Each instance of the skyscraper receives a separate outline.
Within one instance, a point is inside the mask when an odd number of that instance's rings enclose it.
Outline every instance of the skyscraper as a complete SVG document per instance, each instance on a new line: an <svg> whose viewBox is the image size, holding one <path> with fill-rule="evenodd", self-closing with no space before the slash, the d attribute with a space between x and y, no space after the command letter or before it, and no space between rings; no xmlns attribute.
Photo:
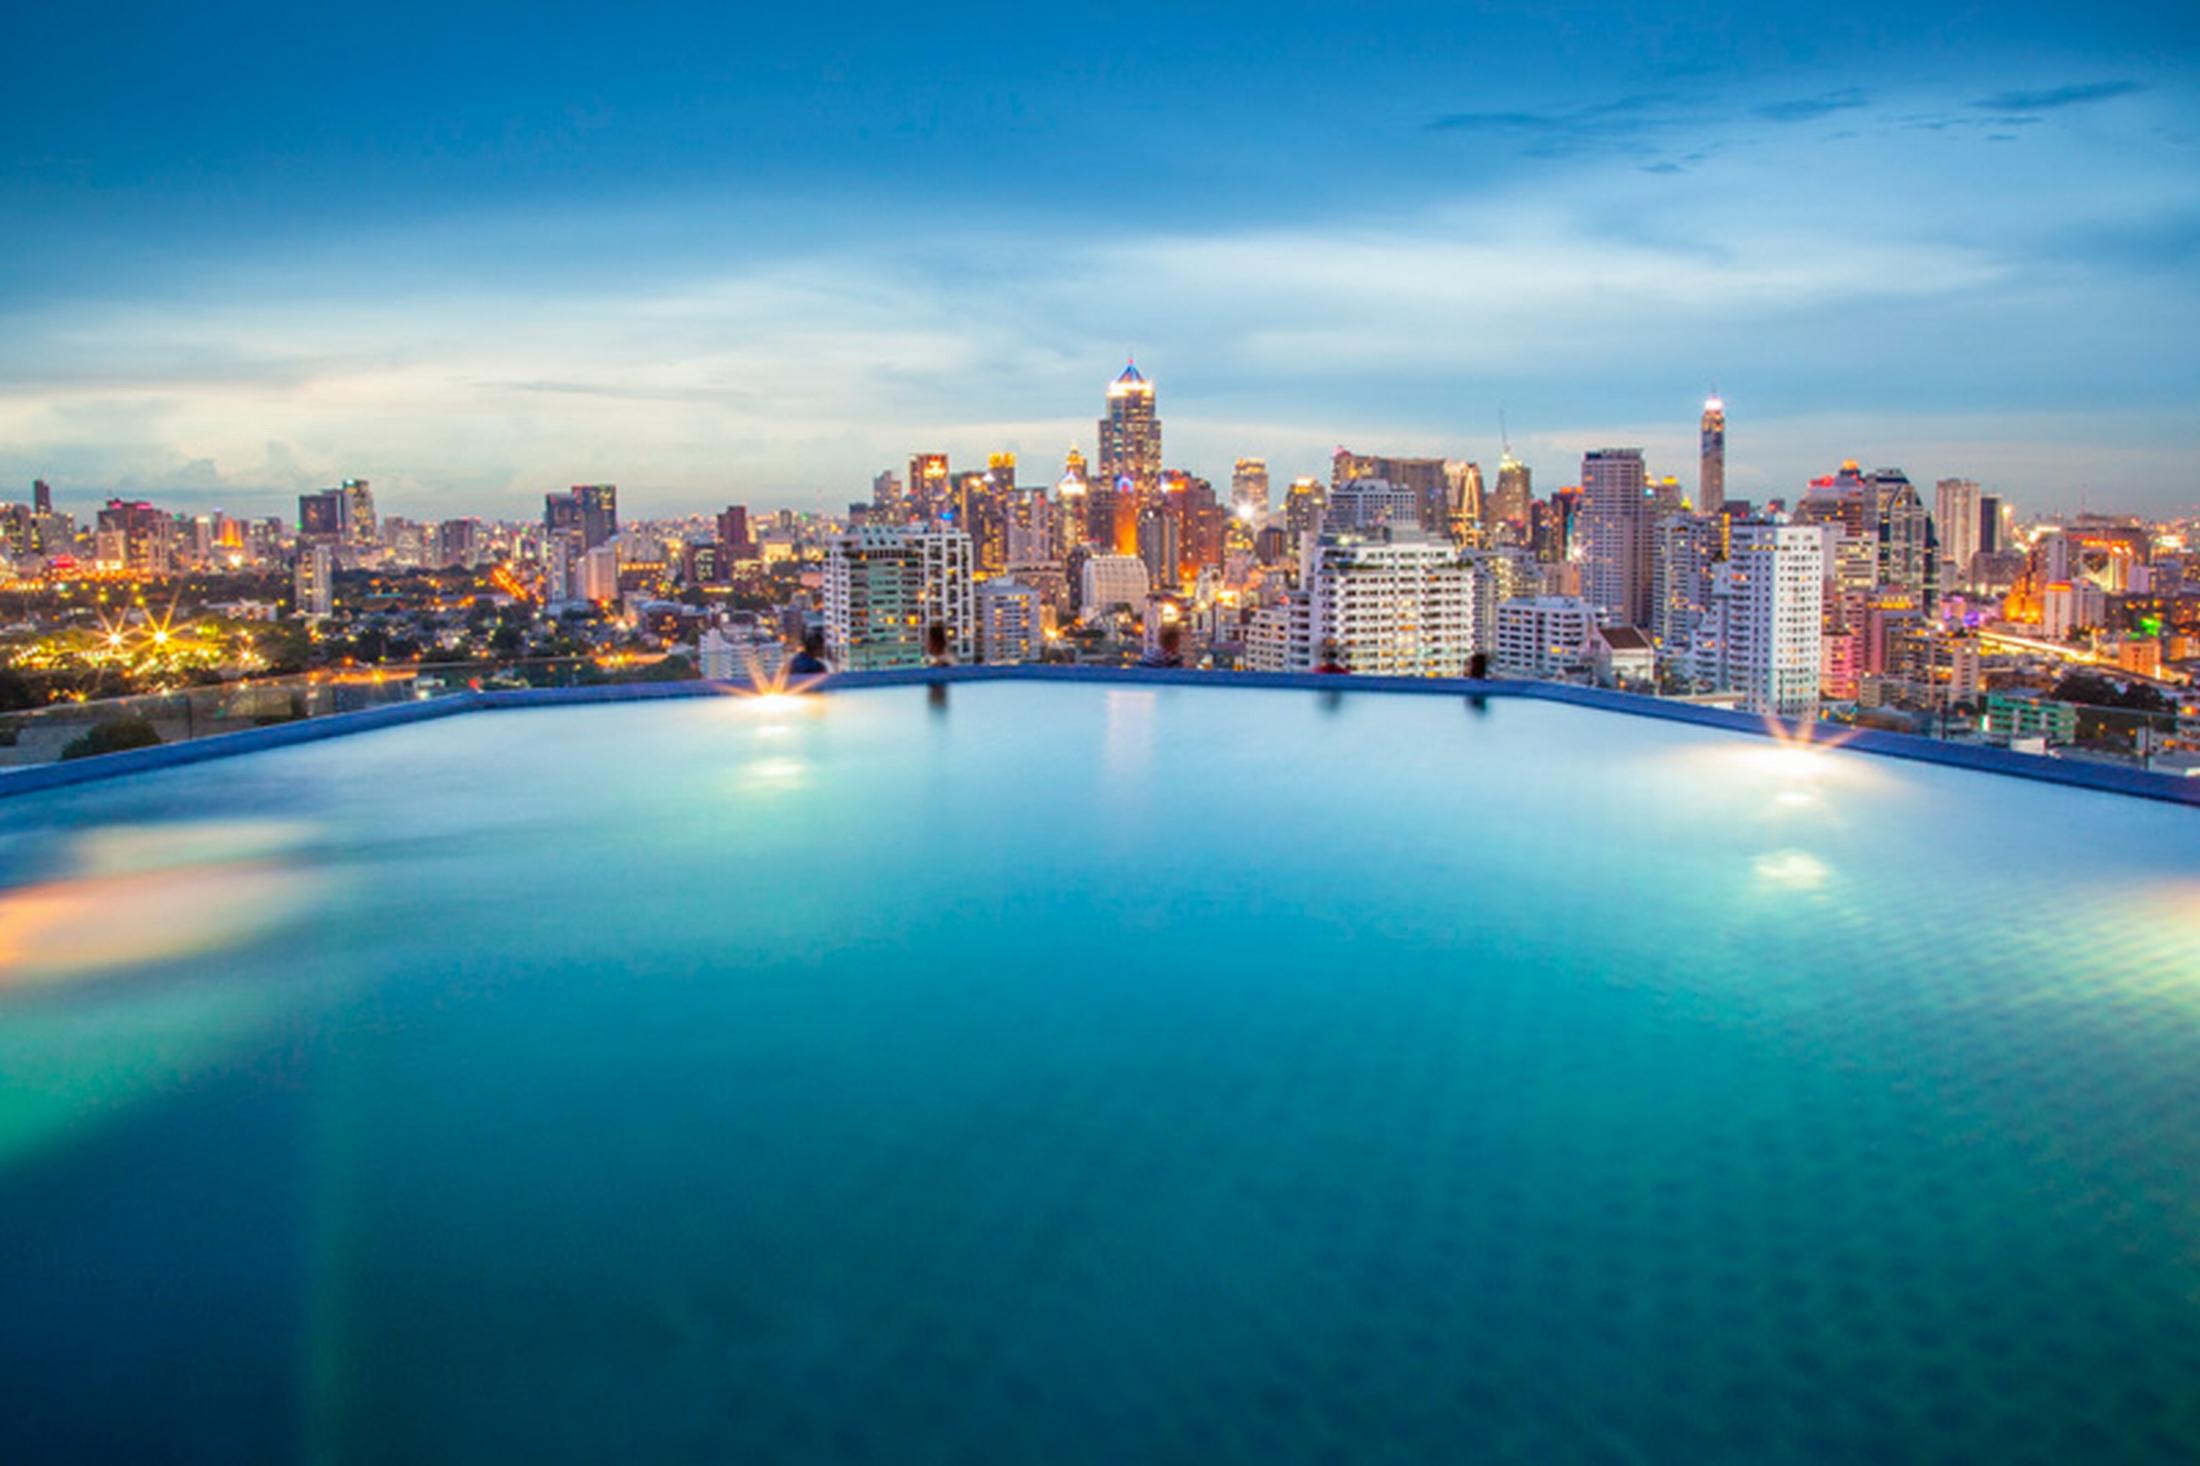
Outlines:
<svg viewBox="0 0 2200 1466"><path fill-rule="evenodd" d="M1651 581L1651 515L1642 450L1607 448L1585 454L1582 467L1582 487L1586 501L1582 526L1585 554L1582 594L1611 625L1642 626L1648 624Z"/></svg>
<svg viewBox="0 0 2200 1466"><path fill-rule="evenodd" d="M370 547L377 542L377 517L374 501L368 481L348 479L343 481L339 491L344 501L344 536L347 543L356 548Z"/></svg>
<svg viewBox="0 0 2200 1466"><path fill-rule="evenodd" d="M937 519L946 509L952 496L949 459L947 453L918 453L910 459L907 485L908 507L914 517L927 520Z"/></svg>
<svg viewBox="0 0 2200 1466"><path fill-rule="evenodd" d="M825 628L830 658L840 670L866 670L923 664L925 631L935 623L947 628L949 655L959 663L972 660L975 625L970 537L957 528L869 526L834 540L829 547L823 581Z"/></svg>
<svg viewBox="0 0 2200 1466"><path fill-rule="evenodd" d="M1456 543L1465 544L1484 521L1484 487L1479 463L1472 461L1446 461L1445 468L1448 492L1448 516L1443 528Z"/></svg>
<svg viewBox="0 0 2200 1466"><path fill-rule="evenodd" d="M1156 491L1162 465L1162 425L1156 414L1155 385L1140 373L1133 362L1107 387L1107 415L1099 421L1098 479L1112 491L1120 492L1118 480L1130 479L1134 505ZM1118 537L1123 513L1117 509ZM1134 506L1130 523L1136 523Z"/></svg>
<svg viewBox="0 0 2200 1466"><path fill-rule="evenodd" d="M1980 549L1981 507L1982 498L1979 485L1973 480L1949 478L1937 482L1934 521L1939 543L1943 586L1951 590L1969 588L1972 563Z"/></svg>
<svg viewBox="0 0 2200 1466"><path fill-rule="evenodd" d="M1270 481L1266 460L1256 457L1241 457L1235 461L1232 477L1232 511L1242 518L1253 519L1265 516L1269 509Z"/></svg>
<svg viewBox="0 0 2200 1466"><path fill-rule="evenodd" d="M1723 400L1713 395L1705 403L1700 425L1700 456L1699 489L1695 507L1699 513L1714 514L1719 513L1725 501L1725 445L1726 419Z"/></svg>
<svg viewBox="0 0 2200 1466"><path fill-rule="evenodd" d="M1523 531L1527 529L1533 496L1531 471L1526 465L1513 457L1507 449L1501 457L1496 489L1488 501L1487 522L1493 526L1502 523L1509 523Z"/></svg>
<svg viewBox="0 0 2200 1466"><path fill-rule="evenodd" d="M32 510L34 514L45 515L52 513L52 492L49 484L44 479L36 479L33 486Z"/></svg>
<svg viewBox="0 0 2200 1466"><path fill-rule="evenodd" d="M717 539L728 561L751 560L757 557L757 549L750 526L748 508L743 505L728 505L717 517Z"/></svg>
<svg viewBox="0 0 2200 1466"><path fill-rule="evenodd" d="M585 548L592 549L604 544L618 534L616 486L611 484L576 485L572 492L580 504L581 526Z"/></svg>
<svg viewBox="0 0 2200 1466"><path fill-rule="evenodd" d="M1716 685L1741 691L1744 711L1803 720L1816 719L1819 709L1822 646L1823 530L1814 526L1751 519L1732 525L1729 556L1718 568L1713 591L1713 615L1718 623L1716 666L1703 669Z"/></svg>

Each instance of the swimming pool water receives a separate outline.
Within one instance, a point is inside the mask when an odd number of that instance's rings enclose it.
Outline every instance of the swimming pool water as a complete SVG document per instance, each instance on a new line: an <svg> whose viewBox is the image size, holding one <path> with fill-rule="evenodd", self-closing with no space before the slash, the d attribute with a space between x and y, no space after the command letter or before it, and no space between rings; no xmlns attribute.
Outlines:
<svg viewBox="0 0 2200 1466"><path fill-rule="evenodd" d="M479 714L14 800L0 808L0 1459L1399 1461L2170 1461L2200 1453L2200 829L2189 809L1524 701L994 684Z"/></svg>

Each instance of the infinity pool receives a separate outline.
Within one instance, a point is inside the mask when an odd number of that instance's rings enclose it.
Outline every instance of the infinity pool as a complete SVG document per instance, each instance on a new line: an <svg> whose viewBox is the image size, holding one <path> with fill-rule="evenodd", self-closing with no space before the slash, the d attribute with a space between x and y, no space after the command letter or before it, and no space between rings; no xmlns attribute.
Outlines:
<svg viewBox="0 0 2200 1466"><path fill-rule="evenodd" d="M8 801L0 818L0 1460L1965 1461L2169 1461L2200 1452L2200 829L2190 809L1538 703L1353 693L988 684L477 714Z"/></svg>

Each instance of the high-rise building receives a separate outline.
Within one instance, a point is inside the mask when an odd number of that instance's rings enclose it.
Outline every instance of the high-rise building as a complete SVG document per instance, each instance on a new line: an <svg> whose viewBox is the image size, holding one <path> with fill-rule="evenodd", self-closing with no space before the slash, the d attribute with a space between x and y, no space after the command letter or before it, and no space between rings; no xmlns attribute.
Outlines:
<svg viewBox="0 0 2200 1466"><path fill-rule="evenodd" d="M1472 461L1447 461L1444 468L1448 489L1448 515L1444 528L1456 544L1468 544L1485 521L1484 487L1479 463Z"/></svg>
<svg viewBox="0 0 2200 1466"><path fill-rule="evenodd" d="M1949 590L1967 589L1971 582L1971 565L1980 549L1981 507L1982 497L1978 483L1969 479L1947 478L1937 482L1934 523L1939 543L1943 587Z"/></svg>
<svg viewBox="0 0 2200 1466"><path fill-rule="evenodd" d="M1362 531L1324 530L1308 553L1307 602L1313 651L1333 648L1342 664L1353 673L1422 676L1462 676L1474 647L1469 572L1447 539L1409 528L1374 528Z"/></svg>
<svg viewBox="0 0 2200 1466"><path fill-rule="evenodd" d="M1137 506L1157 490L1162 466L1162 424L1156 414L1156 387L1131 364L1107 387L1106 416L1099 420L1098 479L1116 493L1121 493L1119 480L1129 479L1133 501L1129 511L1130 523L1135 527ZM1116 540L1120 542L1124 511L1116 507Z"/></svg>
<svg viewBox="0 0 2200 1466"><path fill-rule="evenodd" d="M758 552L751 528L748 508L744 505L728 505L717 517L717 541L727 559L735 561L756 559Z"/></svg>
<svg viewBox="0 0 2200 1466"><path fill-rule="evenodd" d="M1651 582L1651 517L1642 450L1609 448L1586 453L1582 464L1584 565L1583 594L1609 624L1642 626L1648 623Z"/></svg>
<svg viewBox="0 0 2200 1466"><path fill-rule="evenodd" d="M872 481L871 507L882 522L896 522L905 511L906 501L902 480L889 469L879 473Z"/></svg>
<svg viewBox="0 0 2200 1466"><path fill-rule="evenodd" d="M1452 484L1446 461L1440 458L1415 458L1355 453L1340 446L1332 457L1331 491L1354 481L1380 480L1411 491L1416 497L1415 522L1432 533L1445 533L1451 517Z"/></svg>
<svg viewBox="0 0 2200 1466"><path fill-rule="evenodd" d="M1144 561L1137 556L1098 552L1086 557L1081 570L1079 603L1081 616L1090 619L1120 608L1136 609L1143 606L1153 587L1151 576Z"/></svg>
<svg viewBox="0 0 2200 1466"><path fill-rule="evenodd" d="M578 574L579 599L607 605L619 600L619 565L616 548L608 543L586 549L579 559Z"/></svg>
<svg viewBox="0 0 2200 1466"><path fill-rule="evenodd" d="M1496 488L1488 500L1487 521L1490 525L1511 524L1523 532L1527 530L1533 493L1531 469L1506 450L1501 456Z"/></svg>
<svg viewBox="0 0 2200 1466"><path fill-rule="evenodd" d="M1914 487L1900 469L1884 468L1873 471L1865 480L1872 505L1877 543L1877 585L1897 587L1921 607L1932 605L1935 595L1935 539L1931 519Z"/></svg>
<svg viewBox="0 0 2200 1466"><path fill-rule="evenodd" d="M299 615L311 618L325 617L332 614L334 555L331 545L325 541L315 540L300 545L294 573L294 591L296 611Z"/></svg>
<svg viewBox="0 0 2200 1466"><path fill-rule="evenodd" d="M580 523L585 548L592 550L607 543L619 533L616 486L611 484L576 485L571 492L580 505Z"/></svg>
<svg viewBox="0 0 2200 1466"><path fill-rule="evenodd" d="M332 542L345 539L349 507L342 490L328 490L299 496L298 503L298 527L301 538L325 539Z"/></svg>
<svg viewBox="0 0 2200 1466"><path fill-rule="evenodd" d="M1567 596L1536 596L1505 600L1498 603L1493 670L1498 677L1537 680L1579 679L1589 672L1590 640L1599 624L1596 610L1586 598Z"/></svg>
<svg viewBox="0 0 2200 1466"><path fill-rule="evenodd" d="M1422 496L1413 488L1377 478L1353 479L1334 485L1320 513L1323 533L1381 529L1414 530L1428 528L1420 518L1424 508Z"/></svg>
<svg viewBox="0 0 2200 1466"><path fill-rule="evenodd" d="M1268 468L1264 458L1240 457L1233 466L1231 511L1242 519L1253 521L1266 517L1270 507L1270 482Z"/></svg>
<svg viewBox="0 0 2200 1466"><path fill-rule="evenodd" d="M841 670L868 670L924 663L926 629L936 624L946 629L950 658L965 663L972 659L975 622L970 536L956 528L868 526L831 541L822 580L828 655Z"/></svg>
<svg viewBox="0 0 2200 1466"><path fill-rule="evenodd" d="M32 513L39 515L48 515L52 514L52 492L49 484L44 479L36 479L33 484Z"/></svg>
<svg viewBox="0 0 2200 1466"><path fill-rule="evenodd" d="M1695 508L1699 513L1714 514L1719 513L1725 502L1725 453L1726 419L1723 401L1715 395L1706 400L1700 424L1700 453L1699 486Z"/></svg>
<svg viewBox="0 0 2200 1466"><path fill-rule="evenodd" d="M1822 624L1823 552L1820 528L1767 520L1746 520L1731 525L1729 552L1715 576L1712 614L1718 618L1717 665L1707 670L1714 684L1741 692L1744 711L1810 721L1818 716L1822 666Z"/></svg>
<svg viewBox="0 0 2200 1466"><path fill-rule="evenodd" d="M1287 492L1284 507L1286 533L1294 551L1302 545L1306 536L1316 532L1327 498L1319 480L1311 476L1294 479Z"/></svg>
<svg viewBox="0 0 2200 1466"><path fill-rule="evenodd" d="M1681 513L1658 518L1653 528L1651 612L1647 625L1662 657L1671 663L1688 657L1711 601L1715 572L1725 553L1725 517L1711 514Z"/></svg>
<svg viewBox="0 0 2200 1466"><path fill-rule="evenodd" d="M949 510L952 494L952 482L948 455L944 453L918 453L910 459L907 488L909 511L913 517L926 520L937 520Z"/></svg>
<svg viewBox="0 0 2200 1466"><path fill-rule="evenodd" d="M361 479L345 479L340 486L344 509L343 538L353 548L371 547L376 543L378 535L376 508L368 481Z"/></svg>
<svg viewBox="0 0 2200 1466"><path fill-rule="evenodd" d="M998 578L979 584L976 594L979 654L986 663L1002 664L1040 661L1044 648L1043 598L1039 589L1010 578Z"/></svg>

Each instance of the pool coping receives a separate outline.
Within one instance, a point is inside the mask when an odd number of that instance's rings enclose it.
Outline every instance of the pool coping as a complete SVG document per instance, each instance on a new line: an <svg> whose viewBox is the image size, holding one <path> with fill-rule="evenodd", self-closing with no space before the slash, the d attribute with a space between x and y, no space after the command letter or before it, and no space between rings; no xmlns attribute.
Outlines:
<svg viewBox="0 0 2200 1466"><path fill-rule="evenodd" d="M2072 761L1980 745L1950 743L1909 734L1802 723L1634 694L1560 683L1367 675L1330 675L1018 664L832 674L802 686L816 692L932 684L1013 681L1314 691L1331 694L1403 694L1465 698L1523 698L1798 742L1837 742L1841 749L2172 803L2200 806L2200 780L2115 765ZM0 770L0 799L407 724L483 711L722 696L753 691L746 684L694 681L475 691L287 722L81 759Z"/></svg>

